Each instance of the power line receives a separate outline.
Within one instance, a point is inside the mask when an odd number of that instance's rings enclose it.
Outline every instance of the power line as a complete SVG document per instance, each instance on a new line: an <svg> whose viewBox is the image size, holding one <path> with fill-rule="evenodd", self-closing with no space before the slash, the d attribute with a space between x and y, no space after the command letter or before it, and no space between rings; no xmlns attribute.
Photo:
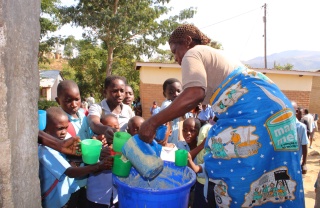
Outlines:
<svg viewBox="0 0 320 208"><path fill-rule="evenodd" d="M258 7L258 8L248 11L244 13L242 13L240 14L227 19L217 22L201 28L199 29L203 29L217 24L230 20L238 17L249 13L261 8L262 7Z"/></svg>

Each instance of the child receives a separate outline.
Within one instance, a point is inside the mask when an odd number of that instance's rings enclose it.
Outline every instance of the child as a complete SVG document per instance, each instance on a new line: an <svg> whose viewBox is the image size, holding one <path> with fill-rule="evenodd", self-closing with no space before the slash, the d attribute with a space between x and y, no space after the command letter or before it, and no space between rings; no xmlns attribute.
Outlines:
<svg viewBox="0 0 320 208"><path fill-rule="evenodd" d="M201 125L199 119L191 117L192 118L187 118L185 121L184 119L182 133L185 141L179 141L177 146L178 146L179 149L184 149L188 151L190 151L196 148L197 146L197 139Z"/></svg>
<svg viewBox="0 0 320 208"><path fill-rule="evenodd" d="M106 169L110 169L112 165L112 161L106 158L94 165L88 165L84 167L73 167L66 161L66 155L63 154L46 146L39 145L38 150L40 168L39 166L39 175L41 187L42 206L55 208L65 206L66 204L71 207L77 203L77 197L79 190L79 186L73 178L84 176L91 173L95 173ZM60 107L52 107L47 110L47 124L44 131L55 138L63 140L67 136L68 118L65 112Z"/></svg>
<svg viewBox="0 0 320 208"><path fill-rule="evenodd" d="M88 179L87 185L87 189L88 207L93 208L104 208L110 207L114 205L116 207L118 206L117 201L117 191L115 187L113 187L112 178L112 172L109 170L105 170L98 174L91 174ZM102 115L102 116L100 120L102 124L110 127L115 129L119 132L119 124L118 120L116 116L112 114L108 114L106 115ZM112 146L111 143L110 146Z"/></svg>
<svg viewBox="0 0 320 208"><path fill-rule="evenodd" d="M119 123L117 117L115 115L111 114L106 114L108 115L102 115L100 121L103 125L111 127L115 129L117 130L115 131L120 131Z"/></svg>
<svg viewBox="0 0 320 208"><path fill-rule="evenodd" d="M90 130L87 118L81 109L80 111L81 99L80 92L78 86L74 81L70 80L64 80L58 84L56 101L60 106L67 114L69 122L68 128L67 130L69 134L73 137L78 136L81 140L91 138L92 134ZM78 178L76 179L81 189L81 193L79 197L79 201L78 206L82 207L86 202L86 197L85 193L86 193L85 187L87 182L87 176L82 178ZM74 161L77 166L83 166L81 157L73 156L68 156L69 161Z"/></svg>
<svg viewBox="0 0 320 208"><path fill-rule="evenodd" d="M135 116L131 118L128 122L127 132L131 135L133 136L137 134L138 134L139 130L139 129L141 125L144 121L145 120L141 117L139 116Z"/></svg>
<svg viewBox="0 0 320 208"><path fill-rule="evenodd" d="M81 101L80 92L78 86L74 81L70 80L64 80L58 84L57 91L57 95L56 100L57 102L63 110L67 113L70 124L72 124L73 125L69 126L68 133L72 136L79 136L81 140L91 138L92 134L90 130L88 122L86 117L82 110L78 110L80 109Z"/></svg>
<svg viewBox="0 0 320 208"><path fill-rule="evenodd" d="M193 208L207 208L216 207L215 198L213 197L208 197L208 201L205 200L204 193L205 175L203 174L199 174L203 172L203 168L202 166L204 162L203 157L205 153L204 149L197 154L196 160L196 164L193 159L193 158L189 152L188 157L188 161L189 167L193 169L197 174L197 180L195 186L194 195ZM199 131L198 140L198 144L199 146L203 144L206 139L208 132L212 126L210 123L208 123L201 127ZM213 188L208 190L210 196L214 196ZM197 164L202 164L200 165L195 165Z"/></svg>
<svg viewBox="0 0 320 208"><path fill-rule="evenodd" d="M171 104L174 100L182 91L182 87L181 83L178 79L172 78L168 78L163 84L163 94L166 99L162 104L160 110L160 111L164 109ZM172 121L172 133L170 137L169 138L168 142L173 143L177 145L179 140L179 124L180 118L177 118Z"/></svg>
<svg viewBox="0 0 320 208"><path fill-rule="evenodd" d="M158 144L160 144L162 147L160 157L161 159L166 161L173 162L175 161L175 151L178 150L178 149L174 143L168 143L168 139L172 132L172 122L168 122L164 125L168 127L167 128L164 139L159 141L157 140L156 140Z"/></svg>

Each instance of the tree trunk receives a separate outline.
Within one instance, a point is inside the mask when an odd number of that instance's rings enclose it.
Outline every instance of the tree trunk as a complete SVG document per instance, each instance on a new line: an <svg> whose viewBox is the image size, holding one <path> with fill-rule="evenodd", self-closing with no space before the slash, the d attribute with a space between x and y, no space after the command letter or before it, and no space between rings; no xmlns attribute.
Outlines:
<svg viewBox="0 0 320 208"><path fill-rule="evenodd" d="M112 73L113 56L114 47L113 49L113 47L109 47L108 50L108 56L107 63L106 76L110 76Z"/></svg>

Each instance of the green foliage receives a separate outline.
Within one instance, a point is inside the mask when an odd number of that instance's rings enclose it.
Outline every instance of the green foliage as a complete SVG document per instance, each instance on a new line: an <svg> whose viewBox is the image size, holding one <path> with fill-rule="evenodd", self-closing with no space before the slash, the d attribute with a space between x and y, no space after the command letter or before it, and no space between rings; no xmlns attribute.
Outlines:
<svg viewBox="0 0 320 208"><path fill-rule="evenodd" d="M59 106L57 102L56 101L40 100L38 102L38 109L41 110L45 110L51 107L55 106Z"/></svg>
<svg viewBox="0 0 320 208"><path fill-rule="evenodd" d="M38 62L41 63L50 63L49 59L45 56L45 54L51 52L54 48L57 41L56 37L51 37L45 40L45 36L47 36L49 32L53 32L57 30L60 25L59 15L59 11L57 6L60 2L60 0L41 0L41 4L40 25L40 40L38 58L39 58Z"/></svg>
<svg viewBox="0 0 320 208"><path fill-rule="evenodd" d="M211 47L217 49L223 50L222 44L216 41L211 41L209 45Z"/></svg>
<svg viewBox="0 0 320 208"><path fill-rule="evenodd" d="M282 66L279 64L274 63L274 69L279 70L292 70L294 66L294 65L288 63Z"/></svg>
<svg viewBox="0 0 320 208"><path fill-rule="evenodd" d="M193 7L182 11L177 15L171 16L165 19L159 19L165 15L172 9L165 6L171 0L117 0L113 1L99 0L80 0L76 6L66 7L60 9L65 24L71 22L78 26L86 28L90 28L85 35L94 39L99 39L105 44L107 52L104 59L107 60L105 67L106 75L113 74L112 69L112 65L117 59L116 55L120 55L124 53L115 53L116 49L122 50L125 47L134 59L138 59L142 54L150 57L156 52L162 52L157 48L161 44L165 44L174 28L182 21L189 18L192 18L196 11Z"/></svg>

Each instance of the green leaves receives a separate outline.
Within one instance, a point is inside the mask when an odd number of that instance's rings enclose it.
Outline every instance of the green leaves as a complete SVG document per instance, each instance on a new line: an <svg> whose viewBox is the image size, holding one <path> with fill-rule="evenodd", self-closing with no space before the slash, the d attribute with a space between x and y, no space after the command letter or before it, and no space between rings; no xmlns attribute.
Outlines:
<svg viewBox="0 0 320 208"><path fill-rule="evenodd" d="M130 49L134 52L136 57L144 55L151 57L161 44L165 44L174 28L178 25L180 21L193 17L196 11L194 7L182 11L177 15L172 17L162 18L171 10L165 4L171 2L168 0L114 0L80 0L76 6L60 8L64 23L72 22L74 24L86 28L91 28L85 35L100 39L105 44L109 51L106 59L108 62L106 65L106 74L112 74L112 64L117 59L113 59L113 51L119 48L121 49L127 45L131 45Z"/></svg>

